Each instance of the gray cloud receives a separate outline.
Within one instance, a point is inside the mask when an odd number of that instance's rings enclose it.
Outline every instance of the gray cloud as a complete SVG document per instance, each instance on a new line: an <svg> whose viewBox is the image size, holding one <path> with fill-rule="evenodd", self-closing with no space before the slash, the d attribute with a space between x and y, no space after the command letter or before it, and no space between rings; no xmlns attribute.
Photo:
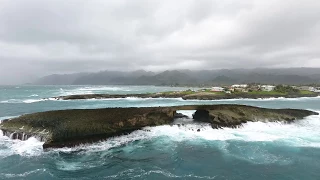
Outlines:
<svg viewBox="0 0 320 180"><path fill-rule="evenodd" d="M65 73L107 70L130 70L143 69L157 71L169 69L206 69L229 68L280 67L320 67L320 2L316 0L307 0L303 1L293 0L272 0L268 1L252 0L227 0L223 1L213 0L188 0L180 1L158 0L112 0L106 1L98 0L94 1L84 0L28 0L24 1L14 0L1 0L0 5L0 84L27 82L37 77L54 73Z"/></svg>

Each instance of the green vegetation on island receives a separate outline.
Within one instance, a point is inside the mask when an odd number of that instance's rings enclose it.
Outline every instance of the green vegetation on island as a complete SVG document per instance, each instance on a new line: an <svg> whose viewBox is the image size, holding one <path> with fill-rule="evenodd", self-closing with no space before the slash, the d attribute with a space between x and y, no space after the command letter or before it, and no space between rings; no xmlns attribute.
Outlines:
<svg viewBox="0 0 320 180"><path fill-rule="evenodd" d="M145 98L181 98L186 100L189 99L207 100L230 99L247 98L251 99L264 98L273 98L282 97L287 98L310 97L315 97L320 94L317 92L313 92L309 90L302 90L295 87L283 85L271 86L273 85L233 85L235 86L204 88L205 89L193 90L189 89L184 91L171 91L154 93L132 94L91 94L73 95L54 97L57 99L65 100L88 99L99 99L122 98L132 97Z"/></svg>

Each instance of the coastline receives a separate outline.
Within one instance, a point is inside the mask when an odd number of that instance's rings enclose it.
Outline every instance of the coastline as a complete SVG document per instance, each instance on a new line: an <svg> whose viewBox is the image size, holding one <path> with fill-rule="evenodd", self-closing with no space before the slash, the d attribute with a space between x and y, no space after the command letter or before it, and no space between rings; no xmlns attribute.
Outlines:
<svg viewBox="0 0 320 180"><path fill-rule="evenodd" d="M182 92L183 93L175 93L171 94L165 93L156 93L134 94L85 94L73 95L61 96L53 97L53 99L58 100L73 100L96 99L114 99L137 98L143 98L141 99L148 98L180 98L184 100L217 100L240 99L258 99L281 98L294 98L313 97L317 97L320 95L319 93L305 94L258 94L240 93L232 94L210 93L202 93L186 94Z"/></svg>

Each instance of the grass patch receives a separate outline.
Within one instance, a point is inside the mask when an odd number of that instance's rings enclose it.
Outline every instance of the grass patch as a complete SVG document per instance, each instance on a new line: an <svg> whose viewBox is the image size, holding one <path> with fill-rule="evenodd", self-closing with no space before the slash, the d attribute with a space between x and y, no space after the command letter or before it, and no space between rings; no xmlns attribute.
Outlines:
<svg viewBox="0 0 320 180"><path fill-rule="evenodd" d="M162 95L184 95L195 94L196 92L189 90L185 90L187 91L173 91L161 92Z"/></svg>
<svg viewBox="0 0 320 180"><path fill-rule="evenodd" d="M315 93L307 90L300 90L300 92L298 93L302 94L306 94L306 95L310 94L314 94Z"/></svg>
<svg viewBox="0 0 320 180"><path fill-rule="evenodd" d="M259 95L287 95L287 93L283 93L275 91L251 91L253 92L248 92L248 94Z"/></svg>

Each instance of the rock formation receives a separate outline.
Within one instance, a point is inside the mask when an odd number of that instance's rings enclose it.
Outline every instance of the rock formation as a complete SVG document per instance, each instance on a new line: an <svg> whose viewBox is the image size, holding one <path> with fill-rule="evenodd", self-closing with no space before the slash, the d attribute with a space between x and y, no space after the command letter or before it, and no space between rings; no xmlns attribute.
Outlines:
<svg viewBox="0 0 320 180"><path fill-rule="evenodd" d="M309 110L286 109L270 109L241 105L190 105L188 106L159 107L123 108L87 109L61 110L36 113L24 115L19 117L4 121L0 124L0 128L4 134L14 139L18 139L25 140L33 136L44 142L43 148L71 146L98 141L114 136L125 134L142 128L146 126L154 126L168 124L172 123L175 117L184 117L176 112L178 110L197 110L193 117L195 121L206 122L211 124L213 128L232 127L237 127L243 123L250 121L280 121L291 122L294 120L302 119L307 116L318 114Z"/></svg>

